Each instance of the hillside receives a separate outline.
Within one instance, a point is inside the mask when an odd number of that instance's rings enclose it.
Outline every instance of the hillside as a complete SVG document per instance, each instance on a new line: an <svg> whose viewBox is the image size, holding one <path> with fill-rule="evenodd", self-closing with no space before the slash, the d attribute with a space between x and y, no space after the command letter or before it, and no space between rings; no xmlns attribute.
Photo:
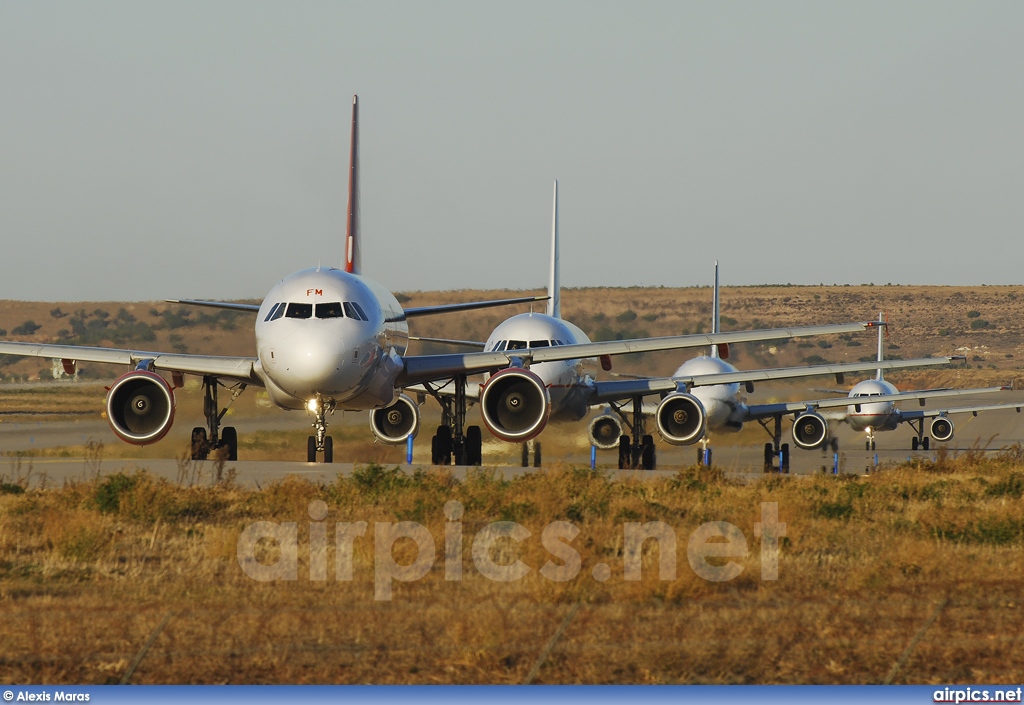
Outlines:
<svg viewBox="0 0 1024 705"><path fill-rule="evenodd" d="M888 357L965 354L970 369L937 374L961 384L968 380L1009 382L1019 369L1018 358L1024 355L1024 325L1019 314L1024 286L967 287L864 285L860 286L776 286L722 287L723 330L845 322L875 318L879 311L887 311L891 326L886 345ZM253 319L249 314L186 307L162 302L37 302L1 301L0 306L0 338L8 340L108 346L221 355L251 355L253 351ZM567 288L563 293L563 314L596 340L703 332L710 328L711 288ZM793 365L826 361L839 362L873 358L876 344L868 333L806 340L734 346L731 361L741 367ZM520 306L416 319L411 324L411 333L422 336L482 340L501 319L530 308ZM399 297L406 306L418 306L511 296L522 292L466 290L442 292L410 292ZM669 374L687 355L662 353L632 356L616 362L616 371L651 374ZM39 360L1 357L0 376L4 382L52 379L52 365ZM113 372L105 366L82 365L82 377L109 378ZM413 347L415 352L441 352L453 349L435 344Z"/></svg>

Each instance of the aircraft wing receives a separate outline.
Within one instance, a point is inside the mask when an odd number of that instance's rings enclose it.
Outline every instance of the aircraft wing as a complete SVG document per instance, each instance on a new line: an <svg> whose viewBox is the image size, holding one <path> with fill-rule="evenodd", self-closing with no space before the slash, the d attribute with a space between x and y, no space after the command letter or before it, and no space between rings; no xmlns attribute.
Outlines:
<svg viewBox="0 0 1024 705"><path fill-rule="evenodd" d="M216 308L219 309L231 310L254 313L258 312L260 308L260 304L251 304L231 302L222 302L199 300L183 300L165 299L165 302L186 305Z"/></svg>
<svg viewBox="0 0 1024 705"><path fill-rule="evenodd" d="M411 341L416 341L437 343L470 347L479 348L483 349L487 344L484 342L475 341L452 339L427 337L411 335L407 338Z"/></svg>
<svg viewBox="0 0 1024 705"><path fill-rule="evenodd" d="M402 387L421 382L440 379L458 374L466 374L507 367L513 363L525 365L532 363L578 359L592 357L678 349L733 343L855 332L877 327L877 322L855 323L770 329L712 334L702 334L588 343L506 351L416 356L405 356L404 361L405 368L395 384Z"/></svg>
<svg viewBox="0 0 1024 705"><path fill-rule="evenodd" d="M234 379L262 386L262 380L254 373L256 358L177 354L97 347L42 344L15 342L0 342L0 354L134 366L145 360L152 361L153 369Z"/></svg>
<svg viewBox="0 0 1024 705"><path fill-rule="evenodd" d="M408 308L404 309L403 316L387 320L391 322L421 316L464 311L523 303L529 303L545 301L550 297L546 295L523 297L485 301L470 302L433 306Z"/></svg>
<svg viewBox="0 0 1024 705"><path fill-rule="evenodd" d="M800 412L807 410L831 409L868 404L917 400L923 407L927 399L1002 392L1013 390L1008 386L998 387L967 389L945 389L929 390L865 397L844 397L770 404L750 405L746 421ZM910 412L900 412L905 417Z"/></svg>
<svg viewBox="0 0 1024 705"><path fill-rule="evenodd" d="M946 415L964 413L972 413L975 417L980 412L1014 408L1018 414L1024 406L1024 402L1012 403L994 404L965 407L958 407L943 409L901 411L900 417L905 420L912 420L922 418L931 418Z"/></svg>
<svg viewBox="0 0 1024 705"><path fill-rule="evenodd" d="M693 387L796 378L833 374L840 376L844 374L879 369L889 369L941 365L964 359L962 355L939 358L923 358L911 360L876 361L819 365L800 367L743 370L731 373L708 374L665 378L645 378L641 377L597 382L590 403L595 405L638 396L678 391L685 391L687 387Z"/></svg>
<svg viewBox="0 0 1024 705"><path fill-rule="evenodd" d="M413 317L478 309L523 303L530 303L548 300L548 296L544 295L474 302L468 302L436 306L420 307L405 309L401 317L387 319L391 322ZM198 300L179 300L165 299L169 303L197 306L257 313L260 308L260 304L252 304Z"/></svg>
<svg viewBox="0 0 1024 705"><path fill-rule="evenodd" d="M697 375L686 377L673 377L680 385L701 386L786 379L833 374L839 376L850 373L881 369L886 370L943 365L965 360L965 356L950 356L935 358L921 358L917 359L828 364L799 367L742 370L732 373Z"/></svg>

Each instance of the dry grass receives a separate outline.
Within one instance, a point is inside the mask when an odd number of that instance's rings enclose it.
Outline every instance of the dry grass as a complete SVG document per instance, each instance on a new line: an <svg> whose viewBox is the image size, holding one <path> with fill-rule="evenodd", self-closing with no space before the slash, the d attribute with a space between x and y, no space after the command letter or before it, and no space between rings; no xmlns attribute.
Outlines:
<svg viewBox="0 0 1024 705"><path fill-rule="evenodd" d="M5 478L0 499L0 677L6 683L116 683L158 623L174 613L133 678L133 683L520 683L574 604L582 605L538 674L539 683L880 683L941 600L949 601L897 676L896 683L1012 683L1024 680L1021 597L1024 562L1024 451L1016 446L990 461L975 453L889 468L869 477L770 478L748 485L732 483L713 471L684 470L668 480L612 482L603 474L566 466L504 482L484 472L458 483L443 471L408 474L371 465L325 486L289 478L256 492L225 483L205 487L170 484L144 473L103 477L54 489L22 491L17 478ZM395 584L391 602L374 601L373 523L416 521L429 528L439 551L433 568L419 581ZM298 523L298 581L259 583L244 576L235 557L237 537L246 525L261 520ZM730 521L743 531L750 549L739 578L714 584L697 577L686 562L685 543L692 530L707 521ZM335 522L369 521L367 535L355 541L353 582L335 581L333 537L327 555L328 581L309 581L309 503L316 498L327 502L328 537ZM660 581L654 543L645 545L642 581L623 580L623 524L656 520L672 525L680 541L676 579ZM498 544L499 562L521 559L533 569L526 578L506 584L482 578L471 559L472 537L496 520L517 521L533 534L518 546ZM569 582L553 583L537 573L550 556L539 541L542 528L555 519L570 521L581 531L572 544L582 557L583 571ZM760 543L753 533L762 502L776 502L786 528L778 581L760 580ZM462 581L444 580L444 505L453 498L465 505ZM403 539L394 548L402 564L412 561L412 543ZM610 565L612 578L602 583L590 577L596 563Z"/></svg>

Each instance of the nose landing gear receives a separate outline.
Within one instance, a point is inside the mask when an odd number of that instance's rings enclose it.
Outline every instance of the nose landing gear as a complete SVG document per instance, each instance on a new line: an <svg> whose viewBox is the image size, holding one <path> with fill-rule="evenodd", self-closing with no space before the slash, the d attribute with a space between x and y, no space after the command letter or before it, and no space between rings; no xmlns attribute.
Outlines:
<svg viewBox="0 0 1024 705"><path fill-rule="evenodd" d="M318 396L315 400L309 402L307 409L315 414L315 419L312 425L316 433L307 438L307 462L313 463L317 462L317 455L321 454L323 463L333 463L333 438L327 434L327 424L325 418L327 412L333 413L335 409L335 400L324 400Z"/></svg>

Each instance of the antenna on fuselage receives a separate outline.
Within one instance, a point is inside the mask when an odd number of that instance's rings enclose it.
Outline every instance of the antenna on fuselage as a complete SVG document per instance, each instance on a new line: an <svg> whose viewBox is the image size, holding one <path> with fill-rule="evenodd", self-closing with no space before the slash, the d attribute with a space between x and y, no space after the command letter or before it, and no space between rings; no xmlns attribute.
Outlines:
<svg viewBox="0 0 1024 705"><path fill-rule="evenodd" d="M550 269L548 292L547 315L556 318L561 318L560 309L559 241L558 228L558 183L555 179L554 184L553 200L552 233Z"/></svg>
<svg viewBox="0 0 1024 705"><path fill-rule="evenodd" d="M358 239L359 208L358 175L358 96L353 96L350 152L348 206L347 212L346 235L344 259L344 271L352 273L361 274L361 260Z"/></svg>
<svg viewBox="0 0 1024 705"><path fill-rule="evenodd" d="M877 362L883 362L883 332L887 326L884 321L883 316L883 312L880 311L878 321L879 322L878 331ZM883 371L880 367L876 373L876 380L883 381Z"/></svg>

